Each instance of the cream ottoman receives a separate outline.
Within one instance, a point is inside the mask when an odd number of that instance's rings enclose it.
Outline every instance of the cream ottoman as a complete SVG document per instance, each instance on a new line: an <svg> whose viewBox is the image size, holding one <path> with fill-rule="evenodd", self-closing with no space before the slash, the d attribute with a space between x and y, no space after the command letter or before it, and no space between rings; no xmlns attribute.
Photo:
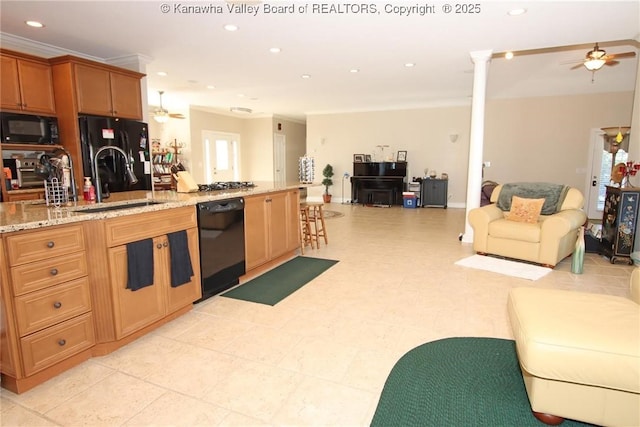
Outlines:
<svg viewBox="0 0 640 427"><path fill-rule="evenodd" d="M516 288L511 290L508 302L508 310L515 339L518 357L532 411L537 418L548 424L559 424L565 418L601 425L640 426L640 305L640 269L636 268L632 274L631 293L633 300L614 296L534 288Z"/></svg>

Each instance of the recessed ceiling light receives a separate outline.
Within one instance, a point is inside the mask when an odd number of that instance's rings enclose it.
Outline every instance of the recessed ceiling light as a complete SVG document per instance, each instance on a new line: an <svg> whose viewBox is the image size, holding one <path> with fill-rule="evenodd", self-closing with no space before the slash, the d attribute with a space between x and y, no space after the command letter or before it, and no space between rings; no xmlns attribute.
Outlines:
<svg viewBox="0 0 640 427"><path fill-rule="evenodd" d="M505 53L505 57L507 60L511 60L514 56L513 52L509 51Z"/></svg>
<svg viewBox="0 0 640 427"><path fill-rule="evenodd" d="M307 74L303 74L301 77L301 78L306 79L310 79L311 77L311 76Z"/></svg>
<svg viewBox="0 0 640 427"><path fill-rule="evenodd" d="M226 24L224 27L225 30L233 32L238 30L238 26L237 26L233 24Z"/></svg>
<svg viewBox="0 0 640 427"><path fill-rule="evenodd" d="M245 97L245 94L239 93L241 94L237 94L237 96L243 98L241 97Z"/></svg>
<svg viewBox="0 0 640 427"><path fill-rule="evenodd" d="M42 28L45 26L41 22L32 20L27 20L29 21L25 21L26 25L36 28Z"/></svg>
<svg viewBox="0 0 640 427"><path fill-rule="evenodd" d="M516 8L518 9L513 9L508 12L508 15L513 16L518 16L526 13L527 11L527 9L523 8Z"/></svg>
<svg viewBox="0 0 640 427"><path fill-rule="evenodd" d="M161 71L157 72L158 77L159 76L163 76L161 77L167 76L167 73L163 71Z"/></svg>
<svg viewBox="0 0 640 427"><path fill-rule="evenodd" d="M207 85L206 88L209 89L215 89L215 86L211 85Z"/></svg>
<svg viewBox="0 0 640 427"><path fill-rule="evenodd" d="M350 73L358 73L360 70L356 68L352 68L354 69L350 69Z"/></svg>
<svg viewBox="0 0 640 427"><path fill-rule="evenodd" d="M248 114L252 113L252 109L244 107L231 107L230 110L232 112L239 113Z"/></svg>
<svg viewBox="0 0 640 427"><path fill-rule="evenodd" d="M415 66L415 63L405 63L405 67L410 68Z"/></svg>
<svg viewBox="0 0 640 427"><path fill-rule="evenodd" d="M281 49L277 47L273 47L268 50L272 53L280 53L281 51Z"/></svg>

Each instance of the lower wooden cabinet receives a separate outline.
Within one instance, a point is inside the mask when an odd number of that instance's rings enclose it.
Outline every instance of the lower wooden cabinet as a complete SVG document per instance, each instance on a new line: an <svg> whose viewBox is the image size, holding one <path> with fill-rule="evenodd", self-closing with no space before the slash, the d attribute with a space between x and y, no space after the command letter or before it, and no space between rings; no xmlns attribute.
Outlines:
<svg viewBox="0 0 640 427"><path fill-rule="evenodd" d="M25 391L90 357L95 341L90 285L86 257L85 236L81 225L66 225L4 234L0 240L0 258L2 265L0 280L0 371L2 375L2 386L18 393Z"/></svg>
<svg viewBox="0 0 640 427"><path fill-rule="evenodd" d="M191 309L193 302L201 298L201 289L197 222L195 206L184 207L136 214L85 223L86 234L92 236L92 245L87 250L92 261L89 273L92 278L92 297L96 327L96 346L93 350L94 355L106 354L113 351L186 310ZM127 289L127 244L152 238L153 246L153 284L134 291ZM187 234L189 253L194 273L189 282L174 288L171 284L171 253L167 234L184 230Z"/></svg>
<svg viewBox="0 0 640 427"><path fill-rule="evenodd" d="M193 303L201 297L201 286L199 280L195 280L177 287L171 287L170 256L170 248L167 236L163 235L153 238L154 258L154 284L134 291L127 289L127 251L126 246L119 246L109 249L109 262L114 293L114 315L116 334L118 340L153 323L178 310ZM189 242L189 250L192 261L198 257L198 236L196 228L192 228L187 231Z"/></svg>
<svg viewBox="0 0 640 427"><path fill-rule="evenodd" d="M249 271L297 249L300 245L299 218L299 190L289 190L263 195L245 197L245 233L246 269Z"/></svg>
<svg viewBox="0 0 640 427"><path fill-rule="evenodd" d="M88 313L30 335L21 340L22 355L25 374L31 375L51 366L83 350L90 348L94 343L94 334L91 314Z"/></svg>
<svg viewBox="0 0 640 427"><path fill-rule="evenodd" d="M44 189L40 190L25 192L7 192L7 202L14 202L32 200L44 200L45 198Z"/></svg>

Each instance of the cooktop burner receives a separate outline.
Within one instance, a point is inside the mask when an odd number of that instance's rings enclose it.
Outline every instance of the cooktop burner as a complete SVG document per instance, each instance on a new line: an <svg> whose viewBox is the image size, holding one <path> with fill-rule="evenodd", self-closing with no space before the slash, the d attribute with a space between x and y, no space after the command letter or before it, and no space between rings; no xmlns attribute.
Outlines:
<svg viewBox="0 0 640 427"><path fill-rule="evenodd" d="M215 182L208 184L198 184L199 191L213 191L222 190L235 189L250 188L255 187L255 183L248 181L231 181L227 182Z"/></svg>

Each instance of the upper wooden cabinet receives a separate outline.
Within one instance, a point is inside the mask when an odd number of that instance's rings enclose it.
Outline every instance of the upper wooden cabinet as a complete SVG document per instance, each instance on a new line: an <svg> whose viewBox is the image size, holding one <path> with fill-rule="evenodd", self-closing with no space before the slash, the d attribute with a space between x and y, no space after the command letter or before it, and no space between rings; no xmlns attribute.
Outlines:
<svg viewBox="0 0 640 427"><path fill-rule="evenodd" d="M5 50L0 51L1 73L0 107L4 110L10 110L18 112L33 113L52 115L56 113L55 106L51 67L45 60Z"/></svg>
<svg viewBox="0 0 640 427"><path fill-rule="evenodd" d="M56 93L73 94L73 96L65 97L64 102L72 102L75 110L78 114L86 114L117 117L140 120L142 119L141 79L144 74L71 56L65 56L50 59L53 68L55 89Z"/></svg>
<svg viewBox="0 0 640 427"><path fill-rule="evenodd" d="M137 119L142 119L140 77L127 75L120 72L115 72L92 66L81 64L75 64L75 77L76 81L78 110L81 113Z"/></svg>

